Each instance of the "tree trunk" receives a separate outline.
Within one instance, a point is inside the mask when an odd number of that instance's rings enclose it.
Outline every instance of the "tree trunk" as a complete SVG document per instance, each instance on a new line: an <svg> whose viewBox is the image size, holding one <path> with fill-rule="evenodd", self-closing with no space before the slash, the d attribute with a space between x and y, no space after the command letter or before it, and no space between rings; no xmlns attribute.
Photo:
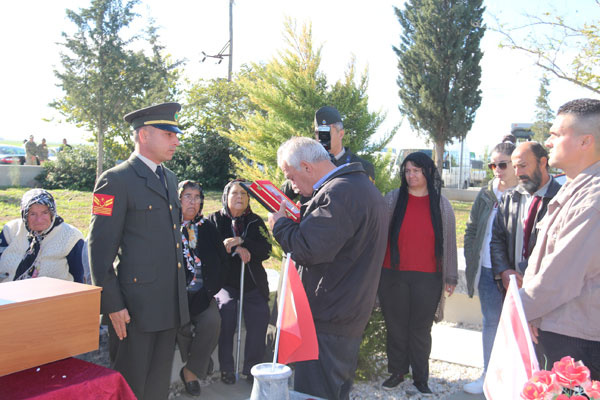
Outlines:
<svg viewBox="0 0 600 400"><path fill-rule="evenodd" d="M98 133L97 137L98 141L97 156L96 181L98 180L103 171L104 149L103 150L104 131L104 127L103 122L100 122L98 126Z"/></svg>
<svg viewBox="0 0 600 400"><path fill-rule="evenodd" d="M443 158L444 150L445 143L443 139L439 139L435 141L435 147L434 145L435 151L435 161L440 177L442 177Z"/></svg>

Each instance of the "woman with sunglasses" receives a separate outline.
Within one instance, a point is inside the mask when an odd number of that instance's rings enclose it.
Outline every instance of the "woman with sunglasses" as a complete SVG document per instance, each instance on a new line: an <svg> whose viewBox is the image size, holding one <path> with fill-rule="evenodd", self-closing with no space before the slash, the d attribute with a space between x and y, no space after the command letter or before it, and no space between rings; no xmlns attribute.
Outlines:
<svg viewBox="0 0 600 400"><path fill-rule="evenodd" d="M511 155L515 148L514 136L508 135L501 143L495 146L492 152L488 166L494 172L494 179L489 182L488 186L481 189L472 206L464 237L464 252L466 263L466 278L469 298L473 296L475 286L477 286L483 319L482 344L483 342L484 370L482 376L475 381L467 384L463 387L465 392L475 394L483 394L483 385L498 324L502 307L502 294L498 289L491 269L490 248L493 223L501 197L505 191L517 185L518 180L511 162Z"/></svg>
<svg viewBox="0 0 600 400"><path fill-rule="evenodd" d="M193 396L200 396L200 385L198 379L205 379L211 368L211 355L217 344L220 330L221 318L214 296L222 288L228 269L228 258L220 235L214 225L202 216L202 210L204 197L202 187L199 183L187 180L180 182L178 189L182 213L182 249L185 266L190 317L190 323L180 328L177 338L182 360L186 363L180 372L180 377L184 384L186 392Z"/></svg>

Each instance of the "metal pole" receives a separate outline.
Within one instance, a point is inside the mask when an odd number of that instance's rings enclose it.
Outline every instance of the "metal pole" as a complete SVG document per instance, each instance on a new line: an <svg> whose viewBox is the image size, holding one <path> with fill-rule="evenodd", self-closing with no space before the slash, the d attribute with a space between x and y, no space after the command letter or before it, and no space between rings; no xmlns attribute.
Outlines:
<svg viewBox="0 0 600 400"><path fill-rule="evenodd" d="M241 329L242 315L244 292L244 282L245 268L245 264L242 260L241 266L240 283L240 290L238 310L239 310L238 314L237 329L237 339L236 362L236 370L235 374L236 378L236 382L239 378L239 367L240 359L241 337ZM234 255L237 254L239 253L234 253Z"/></svg>
<svg viewBox="0 0 600 400"><path fill-rule="evenodd" d="M232 81L232 69L233 47L233 15L232 11L233 5L233 0L229 0L229 34L230 38L229 43L229 52L228 77L228 81Z"/></svg>
<svg viewBox="0 0 600 400"><path fill-rule="evenodd" d="M462 187L463 175L462 177L463 169L463 153L464 143L464 139L461 139L460 161L459 168L459 176L458 189L461 189Z"/></svg>
<svg viewBox="0 0 600 400"><path fill-rule="evenodd" d="M274 349L274 354L272 366L272 370L274 370L278 355L278 350L280 338L281 322L283 311L285 304L285 297L287 285L287 278L291 255L291 253L287 253L285 264L283 271L283 278L281 286L281 291L278 302L278 316L276 326L276 337Z"/></svg>

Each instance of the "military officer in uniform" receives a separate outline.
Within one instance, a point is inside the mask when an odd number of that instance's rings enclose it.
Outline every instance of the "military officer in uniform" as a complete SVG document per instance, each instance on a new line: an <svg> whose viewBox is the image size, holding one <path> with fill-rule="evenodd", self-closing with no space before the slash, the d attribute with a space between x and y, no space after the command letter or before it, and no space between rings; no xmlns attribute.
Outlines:
<svg viewBox="0 0 600 400"><path fill-rule="evenodd" d="M94 284L102 287L101 312L109 326L109 349L112 367L123 374L138 399L167 399L177 329L189 321L185 274L182 260L180 225L181 202L178 197L176 176L160 163L170 160L179 144L177 114L181 107L178 103L164 103L128 113L124 118L134 129L135 150L128 160L103 173L98 180L94 191L89 243L89 254Z"/></svg>

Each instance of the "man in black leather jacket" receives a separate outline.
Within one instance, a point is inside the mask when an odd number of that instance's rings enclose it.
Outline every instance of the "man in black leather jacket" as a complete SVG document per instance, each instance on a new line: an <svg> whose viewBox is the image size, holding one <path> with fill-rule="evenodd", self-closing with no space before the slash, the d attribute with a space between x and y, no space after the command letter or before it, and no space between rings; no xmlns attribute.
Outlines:
<svg viewBox="0 0 600 400"><path fill-rule="evenodd" d="M503 196L494 222L490 247L490 252L493 272L497 281L501 281L505 290L507 289L510 275L515 273L520 287L523 274L527 266L527 260L536 243L537 231L536 225L545 215L549 201L555 196L561 186L548 172L548 155L546 149L540 144L536 142L524 142L516 148L511 157L513 166L519 179L519 185L515 188L506 192ZM535 196L541 197L535 218L526 247L524 241L526 235L524 231L526 219Z"/></svg>

